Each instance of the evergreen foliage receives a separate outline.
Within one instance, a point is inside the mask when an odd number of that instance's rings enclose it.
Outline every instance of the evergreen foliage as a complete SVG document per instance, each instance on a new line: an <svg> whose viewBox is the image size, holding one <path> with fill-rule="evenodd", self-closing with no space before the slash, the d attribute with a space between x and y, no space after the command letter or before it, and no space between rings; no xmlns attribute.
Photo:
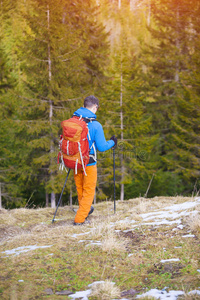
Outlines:
<svg viewBox="0 0 200 300"><path fill-rule="evenodd" d="M61 134L61 121L70 117L76 109L82 106L84 97L94 93L100 100L100 109L97 114L97 118L104 127L107 140L114 134L118 137L118 147L116 153L117 198L126 199L144 195L150 197L162 195L173 196L181 193L186 195L199 192L200 141L199 137L200 103L200 77L199 73L200 61L200 0L168 0L134 1L92 0L88 1L72 0L3 0L0 6L0 116L1 120L0 133L0 181L2 188L4 207L34 206L44 206L46 200L51 194L51 202L55 205L55 198L61 191L66 174L58 171L57 159L59 135ZM98 153L98 176L97 201L113 198L113 159L111 150L106 153ZM76 202L76 193L71 175L62 202L67 205L69 196Z"/></svg>
<svg viewBox="0 0 200 300"><path fill-rule="evenodd" d="M145 51L145 60L148 56L148 62L145 63L147 67L146 78L148 77L146 88L147 101L149 102L148 109L151 113L153 121L152 133L159 132L156 147L158 165L157 170L169 171L175 174L178 174L183 186L183 192L187 193L192 191L190 182L194 184L199 177L198 164L199 164L198 139L198 127L197 123L198 116L199 98L195 90L198 81L195 76L196 72L196 67L194 62L199 55L196 46L199 43L196 30L199 19L198 15L199 11L199 1L192 2L188 1L157 1L152 9L154 20L154 26L150 29L152 36L155 40L156 45ZM193 5L194 10L191 10L191 5Z"/></svg>
<svg viewBox="0 0 200 300"><path fill-rule="evenodd" d="M15 138L21 146L20 155L14 171L19 180L27 191L36 188L44 186L47 193L56 193L60 191L65 174L57 174L57 159L60 123L64 119L69 118L77 107L82 104L82 100L87 93L92 93L99 84L98 82L103 75L103 69L106 63L105 54L108 48L103 26L96 21L97 13L92 1L89 5L80 1L48 1L34 1L27 1L18 11L25 24L22 39L23 43L18 54L20 65L19 83L16 88L15 95L19 104L15 117L19 120L19 125L15 131Z"/></svg>

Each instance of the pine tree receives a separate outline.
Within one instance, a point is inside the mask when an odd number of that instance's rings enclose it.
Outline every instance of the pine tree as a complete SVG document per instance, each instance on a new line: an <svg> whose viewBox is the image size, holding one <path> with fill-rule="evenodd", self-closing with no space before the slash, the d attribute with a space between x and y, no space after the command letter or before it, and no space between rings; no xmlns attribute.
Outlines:
<svg viewBox="0 0 200 300"><path fill-rule="evenodd" d="M16 166L18 165L20 156L22 155L22 151L19 140L16 139L16 134L18 126L17 114L18 102L15 96L15 92L14 92L19 81L19 62L17 58L19 53L19 49L18 47L20 44L19 37L22 32L23 19L19 19L18 12L20 1L8 1L6 0L1 2L0 11L0 63L1 72L0 73L0 97L1 109L0 113L1 121L0 131L1 141L1 158L0 163L1 171L0 180L2 183L2 189L3 205L8 202L9 205L18 206L21 204L19 196L22 196L21 191L23 184L18 179L17 173L20 171Z"/></svg>
<svg viewBox="0 0 200 300"><path fill-rule="evenodd" d="M146 97L148 111L152 116L153 123L152 134L158 134L157 142L155 144L154 154L151 159L158 162L154 166L159 175L162 169L163 177L165 173L177 173L180 179L182 175L189 172L182 169L185 162L194 160L189 169L192 170L195 161L195 157L189 149L189 145L191 141L186 139L184 145L183 132L183 114L187 116L191 104L183 83L183 74L191 73L188 61L189 53L193 46L188 42L191 38L191 34L193 26L191 6L193 4L189 1L183 1L173 0L167 1L163 0L152 3L152 16L153 22L150 30L153 40L152 46L147 48L143 53L143 59L141 59L144 65L144 78L146 83L144 86ZM187 125L185 129L185 134L191 132L191 116L188 116ZM195 12L199 6L198 1L194 2ZM186 190L189 184L187 184Z"/></svg>
<svg viewBox="0 0 200 300"><path fill-rule="evenodd" d="M185 190L191 192L196 181L198 181L200 175L199 168L200 155L199 148L200 141L199 138L199 116L200 118L199 110L200 106L199 87L200 78L198 70L200 61L199 48L200 44L199 31L200 19L199 21L200 5L199 1L192 1L194 2L187 1L183 7L185 12L185 21L186 25L182 28L184 36L184 51L181 63L184 68L183 69L180 75L180 87L176 102L177 110L177 114L173 117L172 124L173 131L170 138L169 152L166 159L170 169L174 169L176 173L180 174L183 178L185 185ZM190 9L192 4L193 10Z"/></svg>
<svg viewBox="0 0 200 300"><path fill-rule="evenodd" d="M47 1L42 2L34 0L20 3L19 16L23 17L25 25L21 39L23 43L17 58L20 63L20 71L19 82L15 91L15 96L19 103L16 116L20 121L20 125L16 130L16 137L18 142L25 146L21 152L19 164L20 168L16 173L19 181L24 182L24 187L32 193L34 189L38 190L44 184L46 195L51 194L52 207L55 205L55 194L60 192L65 174L57 174L58 168L57 164L58 142L60 130L60 121L69 118L82 102L82 98L89 93L93 93L103 77L103 69L106 64L106 58L108 46L103 26L97 21L97 12L93 2L89 4L79 1Z"/></svg>
<svg viewBox="0 0 200 300"><path fill-rule="evenodd" d="M137 61L137 56L138 46L135 42L136 36L133 36L134 28L138 26L133 21L134 16L127 5L120 10L122 11L109 15L105 14L111 23L113 17L114 24L119 24L117 31L111 32L111 57L110 64L107 70L107 74L110 79L104 87L104 94L105 100L104 105L107 109L104 114L103 122L105 125L105 132L106 136L110 136L114 134L118 137L118 147L116 151L117 177L117 186L120 191L119 196L122 201L126 197L127 187L142 171L143 174L145 169L142 155L142 148L147 153L149 150L149 139L144 138L147 135L151 121L148 115L144 114L143 96L141 92L142 82L139 65ZM100 187L102 187L105 194L112 195L110 188L112 180L112 153L110 150L108 153L99 155L101 164L99 169ZM99 190L98 197L103 195Z"/></svg>

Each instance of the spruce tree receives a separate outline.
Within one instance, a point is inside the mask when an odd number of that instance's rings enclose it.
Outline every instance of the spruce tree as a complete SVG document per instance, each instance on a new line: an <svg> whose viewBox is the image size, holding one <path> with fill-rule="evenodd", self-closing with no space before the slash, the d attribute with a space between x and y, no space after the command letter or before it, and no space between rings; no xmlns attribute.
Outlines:
<svg viewBox="0 0 200 300"><path fill-rule="evenodd" d="M191 72L188 59L190 56L191 46L189 41L192 35L194 19L192 18L191 1L183 1L173 0L167 1L163 0L161 1L156 1L152 3L152 25L149 29L152 35L153 43L144 49L141 58L144 67L144 89L148 111L152 116L153 125L152 130L152 136L157 134L157 139L152 157L155 162L154 168L161 177L171 173L179 177L177 188L179 190L180 181L188 172L183 170L181 166L184 161L188 161L190 155L192 161L195 157L185 148L187 144L181 143L183 136L182 126L184 122L181 116L183 114L187 115L190 100L187 98L183 81L183 75ZM195 13L199 5L197 0L193 4ZM185 133L191 130L191 125L189 120L187 122L187 129ZM187 148L191 142L188 141ZM174 180L172 175L171 180Z"/></svg>
<svg viewBox="0 0 200 300"><path fill-rule="evenodd" d="M137 182L137 177L145 173L145 168L144 164L146 159L145 154L150 151L150 139L146 139L149 129L151 121L149 115L145 114L144 97L141 92L142 84L142 78L140 74L140 68L137 57L138 48L138 44L135 43L137 36L134 32L137 27L137 21L127 2L126 6L122 6L120 11L102 10L106 19L110 23L115 25L111 30L110 37L111 45L110 64L107 69L107 74L109 79L104 87L104 105L107 109L104 114L105 134L108 137L114 134L118 137L118 147L116 151L116 160L117 170L116 172L118 197L122 200L127 199L127 193L133 180ZM112 191L110 188L112 180L112 150L107 153L99 155L101 164L99 170L100 186L106 195L112 195ZM103 196L99 188L99 192Z"/></svg>
<svg viewBox="0 0 200 300"><path fill-rule="evenodd" d="M176 107L177 113L172 120L172 127L173 131L170 138L169 152L166 159L170 169L174 169L176 173L180 174L184 181L185 187L185 191L191 193L196 181L198 182L200 174L199 169L199 163L200 157L199 146L200 142L199 137L199 119L200 115L199 112L200 104L199 89L200 77L198 72L200 59L199 50L200 41L199 34L199 28L200 22L199 17L200 9L200 5L199 1L192 1L194 2L187 1L184 6L184 17L186 25L182 29L185 37L184 42L184 51L181 62L183 67L180 76L180 86L176 101ZM191 4L193 8L191 11Z"/></svg>
<svg viewBox="0 0 200 300"><path fill-rule="evenodd" d="M0 66L1 70L0 75L0 97L1 109L0 113L1 119L0 133L1 139L1 158L0 162L1 172L0 180L2 183L2 187L3 205L18 206L21 204L20 200L22 195L23 183L19 179L20 170L19 165L19 160L22 155L24 146L20 141L18 133L22 125L19 121L17 112L19 107L19 104L16 98L15 93L17 86L20 81L20 70L18 57L20 50L20 34L21 36L24 22L22 18L19 18L19 11L20 1L8 1L6 0L1 2L0 11Z"/></svg>
<svg viewBox="0 0 200 300"><path fill-rule="evenodd" d="M26 145L26 153L20 159L21 173L19 177L30 190L44 186L47 194L51 194L51 198L52 206L55 206L55 194L60 192L64 181L65 174L58 174L57 158L58 150L59 133L61 133L60 121L69 118L72 114L82 103L84 97L89 93L93 93L98 86L103 76L103 69L106 64L106 58L108 45L106 41L107 36L104 31L104 27L97 21L97 11L93 2L89 4L79 1L42 1L33 0L27 1L21 7L20 13L23 18L26 25L22 36L23 42L18 58L20 62L20 81L15 93L16 98L19 102L19 110L17 111L21 126L19 132L22 145Z"/></svg>

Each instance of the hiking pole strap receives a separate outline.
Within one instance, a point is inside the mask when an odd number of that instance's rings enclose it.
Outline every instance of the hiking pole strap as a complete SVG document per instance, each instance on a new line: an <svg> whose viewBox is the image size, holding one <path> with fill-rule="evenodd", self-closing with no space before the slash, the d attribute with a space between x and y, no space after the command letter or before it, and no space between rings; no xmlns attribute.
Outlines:
<svg viewBox="0 0 200 300"><path fill-rule="evenodd" d="M61 200L64 190L64 189L66 185L67 180L71 169L69 169L67 174L66 178L62 191L57 205L56 210L54 214L54 216L52 220L52 223L54 223L54 221L58 208L60 204Z"/></svg>
<svg viewBox="0 0 200 300"><path fill-rule="evenodd" d="M115 194L116 194L115 187L115 149L113 149L113 174L114 186L114 214L116 211L116 203L115 199L116 195Z"/></svg>

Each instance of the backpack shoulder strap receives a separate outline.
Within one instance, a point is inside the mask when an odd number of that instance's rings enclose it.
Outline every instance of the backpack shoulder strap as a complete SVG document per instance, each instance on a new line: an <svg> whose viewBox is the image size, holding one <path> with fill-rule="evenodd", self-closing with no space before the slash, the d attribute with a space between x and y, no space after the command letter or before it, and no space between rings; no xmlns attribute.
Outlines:
<svg viewBox="0 0 200 300"><path fill-rule="evenodd" d="M94 118L90 118L84 117L86 118L83 118L86 123L91 123L89 122L98 121Z"/></svg>
<svg viewBox="0 0 200 300"><path fill-rule="evenodd" d="M94 121L98 121L94 118L84 117L80 116L81 120L82 119L87 123L93 122ZM80 118L78 116L74 114L72 117Z"/></svg>

